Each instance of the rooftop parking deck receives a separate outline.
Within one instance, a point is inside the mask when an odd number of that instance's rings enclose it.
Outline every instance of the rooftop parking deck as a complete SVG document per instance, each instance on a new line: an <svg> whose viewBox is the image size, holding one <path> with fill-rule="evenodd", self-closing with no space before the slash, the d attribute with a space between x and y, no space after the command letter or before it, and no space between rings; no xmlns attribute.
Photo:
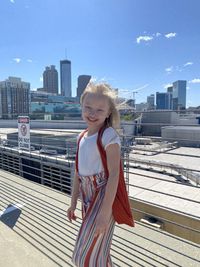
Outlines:
<svg viewBox="0 0 200 267"><path fill-rule="evenodd" d="M77 232L81 222L80 209L80 202L79 204L78 217L77 222L71 224L66 218L66 210L70 201L70 197L65 194L55 190L33 182L4 171L0 171L0 256L0 266L7 267L36 267L72 266L71 257ZM200 246L196 244L145 224L138 221L135 228L131 228L123 226L116 225L111 252L115 266L131 266L164 266L195 267L199 266L200 260Z"/></svg>

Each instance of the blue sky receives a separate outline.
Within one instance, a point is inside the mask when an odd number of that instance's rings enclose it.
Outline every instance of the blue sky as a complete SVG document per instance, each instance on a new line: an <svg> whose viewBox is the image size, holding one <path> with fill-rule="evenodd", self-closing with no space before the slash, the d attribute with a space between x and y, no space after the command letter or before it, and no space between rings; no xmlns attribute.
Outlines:
<svg viewBox="0 0 200 267"><path fill-rule="evenodd" d="M60 0L0 0L0 81L4 80L11 76L21 77L25 81L31 83L31 90L42 86L42 74L46 66L55 64L59 73L59 61L67 57L72 63L72 94L76 96L77 79L78 75L87 74L91 75L98 81L106 81L114 87L119 89L122 96L130 97L132 91L137 90L136 103L146 101L146 97L152 93L166 91L166 86L177 80L187 80L187 106L196 106L200 104L200 0L194 0Z"/></svg>

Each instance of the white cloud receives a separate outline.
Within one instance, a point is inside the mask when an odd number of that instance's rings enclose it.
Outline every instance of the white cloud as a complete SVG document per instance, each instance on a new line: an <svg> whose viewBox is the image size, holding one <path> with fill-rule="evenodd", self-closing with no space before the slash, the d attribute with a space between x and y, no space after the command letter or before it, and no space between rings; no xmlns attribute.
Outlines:
<svg viewBox="0 0 200 267"><path fill-rule="evenodd" d="M156 35L156 37L162 36L160 35L162 34L158 32L154 35Z"/></svg>
<svg viewBox="0 0 200 267"><path fill-rule="evenodd" d="M188 62L186 63L182 66L172 66L165 68L165 70L167 73L168 74L172 73L173 72L182 72L184 69L184 67L193 65L193 62Z"/></svg>
<svg viewBox="0 0 200 267"><path fill-rule="evenodd" d="M33 62L32 59L27 59L27 62L32 63Z"/></svg>
<svg viewBox="0 0 200 267"><path fill-rule="evenodd" d="M166 34L165 33L165 37L168 39L176 37L177 33L173 32L170 33Z"/></svg>
<svg viewBox="0 0 200 267"><path fill-rule="evenodd" d="M173 70L173 66L171 66L165 69L165 70L168 74L172 72Z"/></svg>
<svg viewBox="0 0 200 267"><path fill-rule="evenodd" d="M138 44L142 42L142 41L144 42L148 42L154 39L155 38L156 38L162 35L160 32L157 32L150 35L147 35L147 34L146 30L144 33L145 35L138 36L136 39L136 41Z"/></svg>
<svg viewBox="0 0 200 267"><path fill-rule="evenodd" d="M43 82L43 77L40 77L39 80L41 82Z"/></svg>
<svg viewBox="0 0 200 267"><path fill-rule="evenodd" d="M165 84L163 85L164 89L168 89L166 88L171 87L174 85L172 84L168 83L170 84Z"/></svg>
<svg viewBox="0 0 200 267"><path fill-rule="evenodd" d="M193 62L188 62L184 64L184 67L188 66L193 65Z"/></svg>
<svg viewBox="0 0 200 267"><path fill-rule="evenodd" d="M200 83L200 78L196 78L188 82L190 83L197 84L195 83Z"/></svg>
<svg viewBox="0 0 200 267"><path fill-rule="evenodd" d="M145 36L140 36L136 38L136 41L138 44L142 41L147 42L153 40L153 37L152 36L144 35Z"/></svg>
<svg viewBox="0 0 200 267"><path fill-rule="evenodd" d="M148 36L146 32L144 32L145 35L138 36L136 39L136 41L138 44L142 42L142 41L144 42L148 42L154 39L155 38L157 38L163 35L159 32L154 33L150 35L149 34ZM171 32L164 35L167 39L168 39L176 37L177 33L175 32Z"/></svg>
<svg viewBox="0 0 200 267"><path fill-rule="evenodd" d="M175 67L176 71L182 72L183 70L181 67L177 66L176 65L176 69Z"/></svg>
<svg viewBox="0 0 200 267"><path fill-rule="evenodd" d="M10 0L10 2L14 4L15 2L15 0Z"/></svg>
<svg viewBox="0 0 200 267"><path fill-rule="evenodd" d="M19 58L13 58L13 59L16 63L20 63L21 61L21 59Z"/></svg>

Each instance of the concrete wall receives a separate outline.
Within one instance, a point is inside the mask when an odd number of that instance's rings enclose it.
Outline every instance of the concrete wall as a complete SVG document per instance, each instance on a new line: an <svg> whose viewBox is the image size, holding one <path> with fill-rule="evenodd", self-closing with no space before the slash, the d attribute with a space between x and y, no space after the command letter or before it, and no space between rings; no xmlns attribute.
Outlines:
<svg viewBox="0 0 200 267"><path fill-rule="evenodd" d="M135 130L135 126L134 122L125 121L121 121L121 126L124 130L124 134L127 135L132 135L130 136L134 135Z"/></svg>
<svg viewBox="0 0 200 267"><path fill-rule="evenodd" d="M188 146L200 147L200 127L198 126L191 127L185 126L173 126L169 127L162 127L161 131L161 135L164 140L177 141L178 141L179 145Z"/></svg>
<svg viewBox="0 0 200 267"><path fill-rule="evenodd" d="M179 118L177 113L176 112L166 111L162 111L158 110L156 111L152 111L146 112L142 114L142 118L141 123L142 123L141 127L142 135L149 136L161 136L161 127L165 126L166 125L177 124Z"/></svg>
<svg viewBox="0 0 200 267"><path fill-rule="evenodd" d="M139 221L145 217L148 213L152 215L154 218L158 218L159 221L160 219L161 225L161 229L170 233L176 236L178 236L196 243L200 244L200 233L195 231L199 231L199 220L195 218L164 208L155 206L152 204L144 203L138 200L131 199L130 202L133 209L133 214L135 219ZM193 228L194 230L193 232L191 229L188 228ZM135 208L138 211L134 211Z"/></svg>
<svg viewBox="0 0 200 267"><path fill-rule="evenodd" d="M37 120L33 120L31 121L30 122L30 128L33 129L84 129L87 127L84 121L80 120L63 120L53 121ZM133 122L122 121L121 124L121 126L122 128L123 126L125 135L133 135L134 131L134 126ZM18 127L17 120L0 120L0 129L3 128L14 128L18 129Z"/></svg>
<svg viewBox="0 0 200 267"><path fill-rule="evenodd" d="M54 121L36 120L32 120L31 122L30 120L30 125L31 129L82 129L86 128L86 124L82 121L74 120L68 120L66 121L62 120ZM17 120L0 120L0 128L18 128Z"/></svg>

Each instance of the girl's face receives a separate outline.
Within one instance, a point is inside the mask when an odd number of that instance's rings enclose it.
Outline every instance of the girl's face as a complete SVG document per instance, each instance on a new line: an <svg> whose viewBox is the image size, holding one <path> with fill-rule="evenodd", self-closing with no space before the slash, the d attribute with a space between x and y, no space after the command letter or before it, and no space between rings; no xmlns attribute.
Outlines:
<svg viewBox="0 0 200 267"><path fill-rule="evenodd" d="M94 93L87 93L84 98L82 105L82 114L83 120L87 123L88 127L99 130L98 129L102 126L103 126L105 120L110 114L110 110L109 101L107 97L103 95L99 95Z"/></svg>

